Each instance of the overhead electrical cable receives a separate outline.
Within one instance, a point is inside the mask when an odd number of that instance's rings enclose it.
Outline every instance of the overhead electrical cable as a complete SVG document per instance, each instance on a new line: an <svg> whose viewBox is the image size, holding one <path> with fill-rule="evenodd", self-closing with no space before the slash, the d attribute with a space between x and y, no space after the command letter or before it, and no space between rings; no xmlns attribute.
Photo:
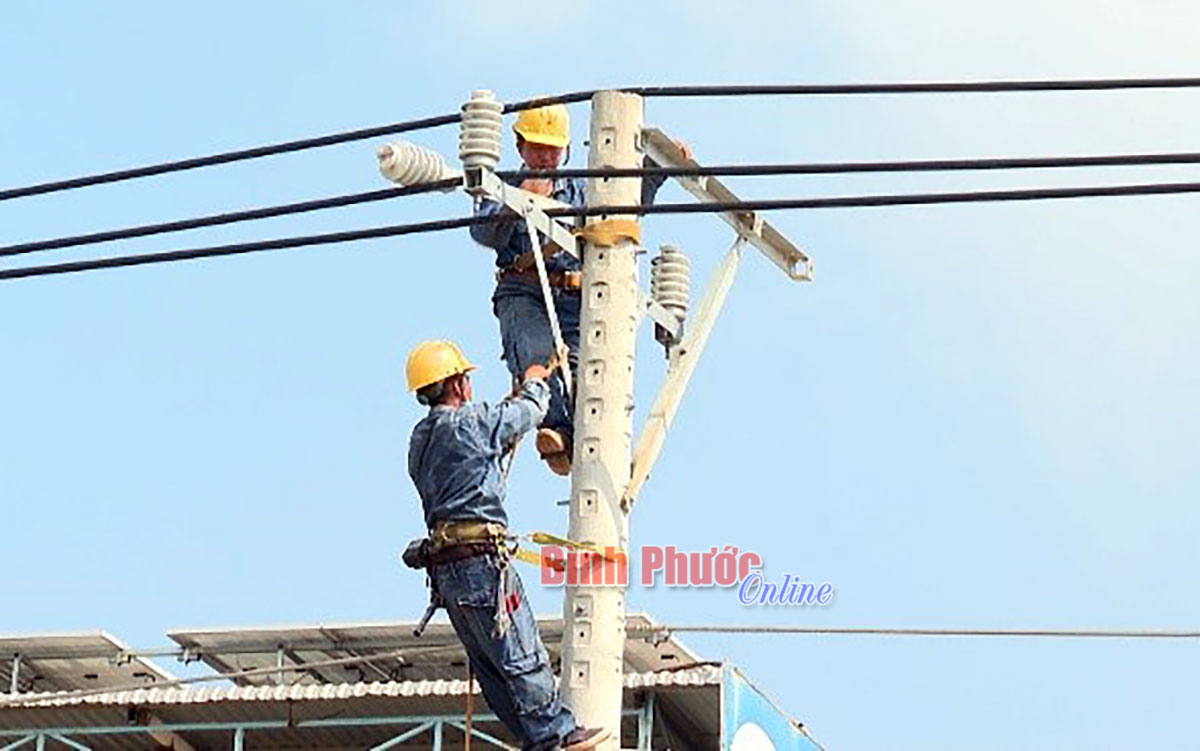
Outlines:
<svg viewBox="0 0 1200 751"><path fill-rule="evenodd" d="M1124 185L997 190L966 192L946 192L923 194L891 194L790 199L767 199L718 202L682 203L547 209L546 214L553 217L611 215L627 214L644 215L735 212L840 208L855 208L920 205L1068 199L1080 198L1200 193L1200 182L1181 183L1130 184Z"/></svg>
<svg viewBox="0 0 1200 751"><path fill-rule="evenodd" d="M788 199L772 199L718 202L682 203L549 209L545 212L553 217L714 213L864 207L875 207L1066 199L1096 197L1138 196L1199 193L1200 182L1141 184L918 194L894 194ZM487 216L474 216L322 234L146 254L103 258L0 270L0 280L69 273L105 268L123 267L351 241L447 230L510 220L502 214Z"/></svg>
<svg viewBox="0 0 1200 751"><path fill-rule="evenodd" d="M1160 77L1148 78L1013 80L836 84L785 84L646 86L620 89L646 97L700 97L766 95L854 95L1045 92L1092 91L1143 89L1175 89L1200 87L1200 77Z"/></svg>
<svg viewBox="0 0 1200 751"><path fill-rule="evenodd" d="M544 170L503 170L496 173L503 179L523 177L532 178L646 177L765 176L810 174L888 173L1127 166L1148 166L1200 164L1200 152L1164 153L1050 157L937 159L925 160L727 165L687 167L591 168ZM429 183L357 193L254 209L22 243L0 247L0 257L93 244L360 204L416 194L453 189L462 183L459 177Z"/></svg>
<svg viewBox="0 0 1200 751"><path fill-rule="evenodd" d="M301 213L373 202L456 187L462 180L454 178L420 185L389 188L267 207L166 222L57 238L0 247L0 256L10 256L153 235Z"/></svg>
<svg viewBox="0 0 1200 751"><path fill-rule="evenodd" d="M1066 638L1161 639L1200 639L1200 630L1140 629L1064 629L1042 628L924 628L854 627L775 625L720 625L696 624L692 625L672 625L636 627L636 631L664 635L679 633L761 634L912 636L957 637Z"/></svg>
<svg viewBox="0 0 1200 751"><path fill-rule="evenodd" d="M628 626L627 632L663 637L676 633L714 633L725 634L895 636L1031 638L1135 639L1200 639L1200 631L1168 629L963 628L847 627L834 626L681 624L677 625L653 624L645 626ZM307 672L323 668L352 665L394 659L403 661L413 650L387 652L288 665L280 665L191 677L80 690L18 694L0 694L0 706L54 704L77 701L96 696L151 689L161 690L193 684L278 675L282 673Z"/></svg>
<svg viewBox="0 0 1200 751"><path fill-rule="evenodd" d="M644 86L624 87L619 90L647 97L705 97L767 95L806 95L810 96L963 93L1047 92L1200 88L1200 77L1169 77L1163 78L933 82L833 84L704 85L680 86ZM201 168L454 124L461 121L461 113L452 113L373 127L352 130L238 150L8 189L0 189L0 201ZM597 90L585 90L505 104L502 110L506 113L552 104L565 104L588 101Z"/></svg>
<svg viewBox="0 0 1200 751"><path fill-rule="evenodd" d="M804 174L894 173L952 171L977 171L1025 169L1072 168L1107 166L1148 166L1200 164L1200 152L1160 153L1047 157L989 158L830 162L784 163L685 167L595 168L565 168L542 170L516 170L496 171L501 178L524 177L528 178L659 177L748 176L774 176Z"/></svg>

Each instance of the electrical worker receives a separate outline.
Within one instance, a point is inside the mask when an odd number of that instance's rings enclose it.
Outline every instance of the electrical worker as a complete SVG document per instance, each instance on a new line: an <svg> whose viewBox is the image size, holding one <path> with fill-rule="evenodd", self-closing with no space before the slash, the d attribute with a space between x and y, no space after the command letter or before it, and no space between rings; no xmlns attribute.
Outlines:
<svg viewBox="0 0 1200 751"><path fill-rule="evenodd" d="M491 708L527 749L579 751L593 748L611 736L607 730L579 728L571 711L562 704L551 667L518 574L510 565L502 458L521 435L535 428L545 418L550 398L549 371L542 363L527 366L518 393L496 404L473 403L469 372L474 369L455 344L443 340L420 343L409 355L406 368L408 387L430 411L413 429L408 456L409 473L419 493L430 535L422 563L428 568L435 601L445 607Z"/></svg>
<svg viewBox="0 0 1200 751"><path fill-rule="evenodd" d="M556 350L525 221L493 199L483 199L476 205L475 216L509 215L510 220L472 226L470 232L476 242L496 250L497 282L492 301L501 332L502 356L515 381L531 363L548 363ZM570 142L569 113L562 104L521 111L514 126L517 150L523 162L522 169L557 169ZM563 340L569 351L569 366L573 374L578 361L582 274L580 260L562 250L546 258L546 268ZM549 411L536 436L536 448L555 474L566 475L570 473L573 432L573 411L563 387L561 370L556 369L550 380L551 396ZM577 207L585 206L585 181L577 178L518 178L509 181L511 185ZM650 204L666 178L656 176L643 178L641 203Z"/></svg>

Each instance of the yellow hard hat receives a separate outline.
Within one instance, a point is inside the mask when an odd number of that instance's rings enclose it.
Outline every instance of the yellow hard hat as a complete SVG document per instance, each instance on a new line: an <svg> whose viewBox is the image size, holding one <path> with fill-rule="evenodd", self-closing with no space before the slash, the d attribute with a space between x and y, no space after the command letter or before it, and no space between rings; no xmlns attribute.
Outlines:
<svg viewBox="0 0 1200 751"><path fill-rule="evenodd" d="M514 126L514 131L528 141L561 148L567 146L570 141L569 115L566 107L560 103L521 111Z"/></svg>
<svg viewBox="0 0 1200 751"><path fill-rule="evenodd" d="M443 340L421 342L410 353L407 360L406 371L408 390L412 392L441 381L452 376L474 370L475 366L468 361L455 343Z"/></svg>

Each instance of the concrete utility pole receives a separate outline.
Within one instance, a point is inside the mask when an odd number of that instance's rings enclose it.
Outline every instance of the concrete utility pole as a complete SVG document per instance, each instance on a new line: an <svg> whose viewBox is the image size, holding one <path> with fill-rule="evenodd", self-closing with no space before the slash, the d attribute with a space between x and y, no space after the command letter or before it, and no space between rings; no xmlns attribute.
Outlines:
<svg viewBox="0 0 1200 751"><path fill-rule="evenodd" d="M613 228L611 232L584 233L581 339L576 392L574 452L568 538L625 552L628 548L628 523L620 502L631 475L631 453L635 339L640 316L637 276L637 216L602 216L589 218L588 226ZM602 747L617 750L619 743L625 633L625 586L567 586L564 605L565 631L562 671L563 698L583 726L608 728L614 737ZM640 96L607 90L593 96L588 167L641 168L643 104ZM591 178L587 183L586 200L588 207L638 204L641 192L641 178Z"/></svg>

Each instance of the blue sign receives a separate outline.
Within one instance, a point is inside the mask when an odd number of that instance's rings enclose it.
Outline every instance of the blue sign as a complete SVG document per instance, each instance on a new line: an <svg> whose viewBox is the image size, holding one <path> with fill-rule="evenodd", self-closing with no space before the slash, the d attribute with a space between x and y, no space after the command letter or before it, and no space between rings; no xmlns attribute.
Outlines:
<svg viewBox="0 0 1200 751"><path fill-rule="evenodd" d="M729 664L723 667L721 748L726 751L821 751L821 747L808 737L801 724L784 713L775 703L756 687L738 670Z"/></svg>

